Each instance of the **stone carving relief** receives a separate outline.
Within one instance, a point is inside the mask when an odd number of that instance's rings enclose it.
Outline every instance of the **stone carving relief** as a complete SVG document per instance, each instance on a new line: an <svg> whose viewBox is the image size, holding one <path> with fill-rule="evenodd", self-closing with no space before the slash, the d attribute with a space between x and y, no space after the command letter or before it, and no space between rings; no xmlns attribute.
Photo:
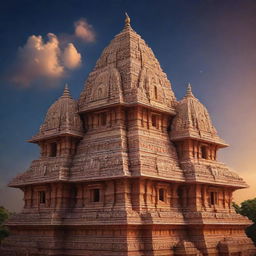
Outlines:
<svg viewBox="0 0 256 256"><path fill-rule="evenodd" d="M150 103L153 99L155 101L162 102L165 97L164 96L163 88L163 84L162 80L158 78L156 74L155 74L147 68L143 67L140 75L138 85L138 90L141 92L137 94L139 95L143 95Z"/></svg>
<svg viewBox="0 0 256 256"><path fill-rule="evenodd" d="M112 67L100 73L96 78L93 84L93 88L91 91L90 98L89 96L89 101L96 101L106 99L110 100L114 98L117 98L121 100L123 98L121 86L121 77L117 69Z"/></svg>

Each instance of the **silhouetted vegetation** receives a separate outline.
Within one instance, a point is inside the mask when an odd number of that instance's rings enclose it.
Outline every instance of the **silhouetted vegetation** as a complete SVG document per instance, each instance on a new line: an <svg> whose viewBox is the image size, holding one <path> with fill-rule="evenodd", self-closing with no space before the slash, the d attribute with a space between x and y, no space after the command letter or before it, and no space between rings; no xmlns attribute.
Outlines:
<svg viewBox="0 0 256 256"><path fill-rule="evenodd" d="M253 224L246 229L246 233L248 237L250 237L253 241L256 246L256 198L253 199L247 200L243 202L242 202L240 206L238 204L234 203L233 204L234 209L235 207L236 212L244 216L246 216L255 223Z"/></svg>
<svg viewBox="0 0 256 256"><path fill-rule="evenodd" d="M4 222L9 218L10 214L10 212L6 209L4 207L0 206L0 245L2 241L2 240L9 235L9 233L8 229L4 226Z"/></svg>

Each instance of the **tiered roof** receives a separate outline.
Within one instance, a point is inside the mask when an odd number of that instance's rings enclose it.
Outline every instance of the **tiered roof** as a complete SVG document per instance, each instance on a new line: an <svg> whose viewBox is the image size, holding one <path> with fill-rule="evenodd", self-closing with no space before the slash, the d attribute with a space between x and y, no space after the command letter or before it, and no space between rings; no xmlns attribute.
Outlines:
<svg viewBox="0 0 256 256"><path fill-rule="evenodd" d="M221 147L226 147L227 145L218 135L216 130L213 125L211 119L207 110L205 106L194 96L192 92L191 86L189 83L187 90L187 92L185 96L182 100L178 102L176 110L177 110L177 114L174 119L172 124L171 135L171 140L175 141L184 139L188 138L192 138L198 140L209 142L217 144Z"/></svg>
<svg viewBox="0 0 256 256"><path fill-rule="evenodd" d="M80 96L79 103L79 111L82 112L117 104L132 105L137 103L148 106L152 108L159 108L167 112L173 113L176 100L169 81L166 75L162 70L159 63L150 47L146 43L132 28L130 24L130 19L127 15L124 28L110 43L103 51L95 66L94 70L90 73L85 85L85 87Z"/></svg>
<svg viewBox="0 0 256 256"><path fill-rule="evenodd" d="M83 137L83 127L82 122L78 113L78 106L76 101L71 97L70 92L67 85L66 85L62 96L54 103L51 106L48 110L44 121L40 128L40 131L28 141L35 143L39 141L47 139L58 136L68 135L78 137Z"/></svg>

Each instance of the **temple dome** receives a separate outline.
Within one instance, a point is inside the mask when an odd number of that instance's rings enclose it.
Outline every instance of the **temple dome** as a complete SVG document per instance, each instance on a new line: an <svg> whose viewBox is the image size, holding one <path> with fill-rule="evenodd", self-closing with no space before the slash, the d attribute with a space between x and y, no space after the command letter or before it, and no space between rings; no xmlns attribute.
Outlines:
<svg viewBox="0 0 256 256"><path fill-rule="evenodd" d="M193 95L190 84L188 84L187 92L185 96L182 100L178 102L176 110L177 110L177 114L174 119L172 123L171 132L171 139L175 141L180 140L187 138L191 138L199 140L216 144L223 147L228 145L218 136L217 132L212 123L211 119L207 110L205 106Z"/></svg>
<svg viewBox="0 0 256 256"><path fill-rule="evenodd" d="M31 138L30 142L35 142L46 139L50 137L62 136L66 134L66 135L82 137L83 133L83 127L82 122L78 113L78 104L71 96L67 85L66 84L63 94L56 102L52 104L48 110L44 121L40 128L40 132Z"/></svg>

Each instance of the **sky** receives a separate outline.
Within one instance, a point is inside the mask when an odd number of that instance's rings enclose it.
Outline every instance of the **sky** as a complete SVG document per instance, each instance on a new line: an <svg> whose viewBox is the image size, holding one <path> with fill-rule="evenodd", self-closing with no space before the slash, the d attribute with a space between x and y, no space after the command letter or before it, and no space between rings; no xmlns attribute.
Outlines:
<svg viewBox="0 0 256 256"><path fill-rule="evenodd" d="M72 1L44 0L11 0L1 3L0 12L0 136L0 204L13 211L19 211L22 206L22 193L17 189L7 188L7 183L14 177L28 168L31 161L39 157L39 147L25 141L36 134L49 107L62 93L65 83L68 83L73 97L78 98L88 74L93 68L102 51L114 36L120 32L124 25L124 13L128 11L133 29L145 40L152 49L171 82L176 98L180 99L184 96L187 83L191 83L194 95L207 107L218 133L231 147L219 150L218 159L228 165L247 181L251 188L236 191L233 199L237 202L256 197L256 44L256 0L143 0L139 1L117 0Z"/></svg>

